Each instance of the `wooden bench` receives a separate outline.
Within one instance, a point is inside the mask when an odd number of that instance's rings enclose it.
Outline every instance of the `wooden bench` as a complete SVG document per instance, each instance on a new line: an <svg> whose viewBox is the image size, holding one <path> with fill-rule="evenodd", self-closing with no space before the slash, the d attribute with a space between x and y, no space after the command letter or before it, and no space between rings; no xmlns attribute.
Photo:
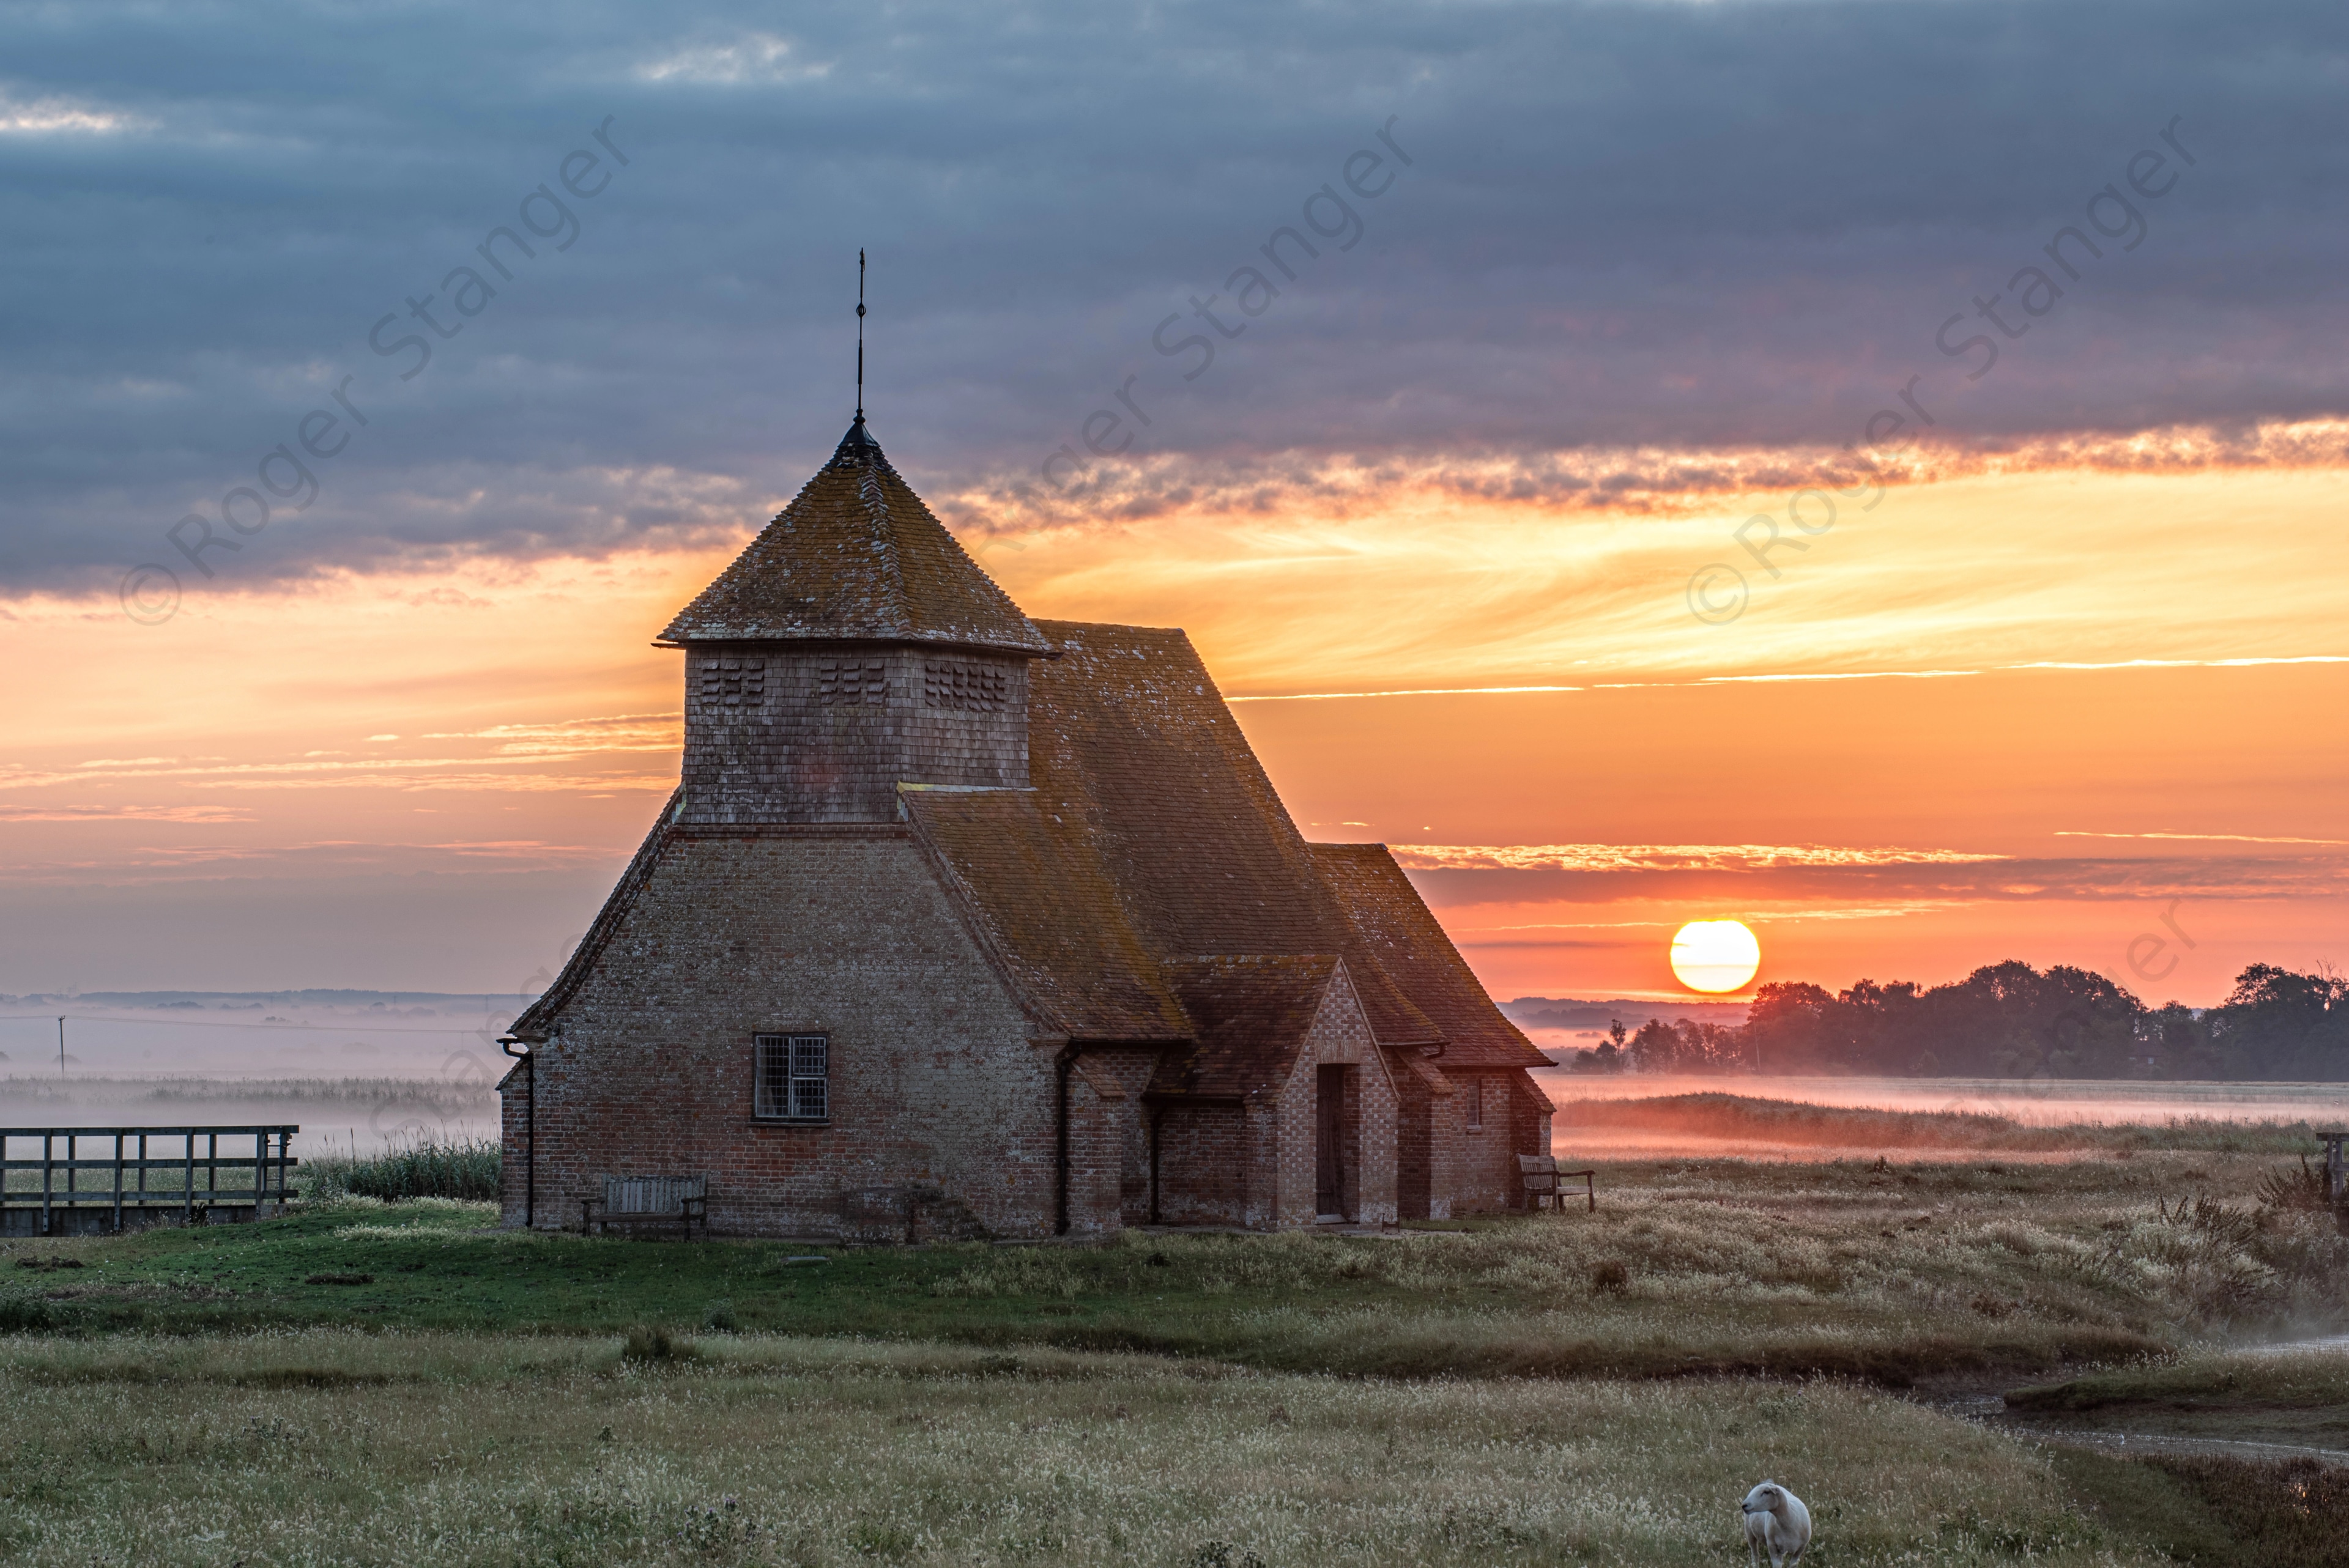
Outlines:
<svg viewBox="0 0 2349 1568"><path fill-rule="evenodd" d="M582 1233L607 1230L614 1223L678 1222L686 1240L691 1241L695 1223L699 1222L707 1233L707 1177L605 1177L601 1180L602 1197L583 1199Z"/></svg>
<svg viewBox="0 0 2349 1568"><path fill-rule="evenodd" d="M1589 1212L1595 1212L1595 1170L1561 1171L1554 1156L1547 1155L1517 1155L1517 1159L1529 1210L1538 1210L1545 1202L1555 1211L1562 1212L1564 1193L1561 1183L1564 1179L1582 1178L1586 1183L1586 1196Z"/></svg>

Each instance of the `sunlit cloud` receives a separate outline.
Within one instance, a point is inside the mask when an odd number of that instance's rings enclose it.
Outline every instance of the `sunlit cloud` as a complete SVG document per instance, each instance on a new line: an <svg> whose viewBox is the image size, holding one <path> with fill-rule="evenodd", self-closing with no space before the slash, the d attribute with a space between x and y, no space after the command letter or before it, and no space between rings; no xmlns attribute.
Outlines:
<svg viewBox="0 0 2349 1568"><path fill-rule="evenodd" d="M2240 834L2158 831L2131 832L2081 830L2056 830L2053 836L2122 840L2148 840L2209 841L2317 846L2349 846L2349 840Z"/></svg>
<svg viewBox="0 0 2349 1568"><path fill-rule="evenodd" d="M1627 517L1667 519L1702 516L1738 497L1816 489L1861 499L1876 490L2060 472L2151 476L2261 469L2326 469L2349 465L2349 419L2250 422L2240 428L2180 424L2122 434L2090 432L2023 439L1986 437L1969 441L1942 433L1893 459L1872 459L1832 447L1590 448L1537 452L1379 453L1297 450L1241 456L1178 454L1100 459L1063 488L1044 484L1027 469L979 479L930 497L941 516L986 538L1019 539L1051 530L1119 527L1167 515L1217 511L1360 517L1444 500Z"/></svg>
<svg viewBox="0 0 2349 1568"><path fill-rule="evenodd" d="M185 805L178 806L124 804L119 805L0 806L0 822L66 822L111 820L159 821L198 824L221 824L253 820L251 814L240 809L216 806Z"/></svg>
<svg viewBox="0 0 2349 1568"><path fill-rule="evenodd" d="M95 880L114 882L163 882L226 875L278 880L376 873L471 875L563 871L609 862L626 852L606 845L572 844L518 839L506 841L377 841L334 840L270 844L140 845L103 855L0 861L0 882L35 884Z"/></svg>
<svg viewBox="0 0 2349 1568"><path fill-rule="evenodd" d="M802 62L795 58L795 46L791 41L768 33L752 32L730 44L687 46L637 67L638 77L651 82L726 86L791 83L825 76L833 69L831 62Z"/></svg>
<svg viewBox="0 0 2349 1568"><path fill-rule="evenodd" d="M1543 685L1534 686L1403 688L1363 691L1245 695L1228 696L1226 702L1330 701L1383 697L1523 694L1529 693L1569 693L1586 689L1576 686Z"/></svg>
<svg viewBox="0 0 2349 1568"><path fill-rule="evenodd" d="M153 129L158 122L139 115L76 99L54 96L26 99L0 90L0 135L112 134Z"/></svg>
<svg viewBox="0 0 2349 1568"><path fill-rule="evenodd" d="M1838 846L1549 844L1516 846L1396 844L1392 851L1404 870L1470 870L1587 872L1761 871L1802 868L1966 864L2003 860L2005 856L1958 850L1847 847Z"/></svg>
<svg viewBox="0 0 2349 1568"><path fill-rule="evenodd" d="M420 738L434 740L483 739L495 742L499 756L573 757L603 752L676 752L681 748L683 716L681 711L570 719L541 724L507 724L470 731L428 733Z"/></svg>

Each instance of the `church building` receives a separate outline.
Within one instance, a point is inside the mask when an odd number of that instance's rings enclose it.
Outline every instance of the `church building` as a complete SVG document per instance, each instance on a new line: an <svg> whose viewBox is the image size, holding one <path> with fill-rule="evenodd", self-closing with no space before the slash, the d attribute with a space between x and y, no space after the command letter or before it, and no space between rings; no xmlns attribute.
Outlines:
<svg viewBox="0 0 2349 1568"><path fill-rule="evenodd" d="M659 638L684 655L682 780L562 974L512 1028L518 1065L502 1084L506 1220L547 1228L577 1224L608 1177L703 1178L713 1233L854 1240L1099 1236L1137 1223L1289 1228L1497 1212L1524 1205L1516 1154L1548 1152L1551 1107L1526 1071L1547 1061L1495 1007L1383 845L1310 843L1298 830L1190 642L1180 630L1031 620L966 553L886 460L859 416L828 464Z"/></svg>

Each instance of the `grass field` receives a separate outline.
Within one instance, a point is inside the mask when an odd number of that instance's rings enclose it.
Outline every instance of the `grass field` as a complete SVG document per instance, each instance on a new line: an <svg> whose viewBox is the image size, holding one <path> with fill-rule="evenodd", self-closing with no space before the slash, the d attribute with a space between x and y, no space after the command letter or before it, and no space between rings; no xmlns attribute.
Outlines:
<svg viewBox="0 0 2349 1568"><path fill-rule="evenodd" d="M1161 1358L707 1336L685 1360L630 1361L612 1341L303 1331L215 1341L134 1338L16 1343L0 1361L0 1393L20 1441L0 1480L8 1496L0 1552L23 1563L1055 1563L1243 1568L1247 1564L1673 1564L1743 1562L1734 1499L1766 1472L1816 1499L1823 1564L2156 1563L2156 1543L2067 1472L2068 1457L1972 1428L1912 1402L1836 1381L1381 1381L1262 1373ZM2224 1529L2168 1476L2119 1474L2154 1486L2171 1528Z"/></svg>
<svg viewBox="0 0 2349 1568"><path fill-rule="evenodd" d="M1604 1170L1600 1210L1355 1237L1134 1233L1098 1246L865 1248L512 1233L481 1203L338 1199L266 1223L0 1244L0 1558L32 1563L1140 1563L1212 1568L1297 1563L1743 1563L1733 1501L1766 1471L1815 1502L1821 1563L2349 1564L2349 1491L2325 1468L2177 1451L2139 1460L2044 1439L2159 1429L2330 1446L2349 1396L2349 1359L2230 1354L2230 1341L2339 1330L2349 1305L2349 1243L2323 1212L2255 1201L2261 1178L2297 1167L2271 1154L2122 1146L2091 1160L1643 1163ZM2015 1388L2001 1420L1959 1420L1939 1400Z"/></svg>
<svg viewBox="0 0 2349 1568"><path fill-rule="evenodd" d="M2230 1333L2326 1326L2349 1304L2349 1243L2323 1214L2209 1197L2249 1191L2273 1160L2156 1152L2121 1161L1805 1166L1708 1161L1609 1171L1600 1212L1360 1238L1133 1233L1102 1247L812 1248L787 1243L593 1239L501 1230L482 1204L332 1202L268 1224L151 1231L123 1238L18 1243L18 1260L85 1266L0 1272L0 1323L185 1332L326 1324L478 1331L616 1332L637 1324L1143 1351L1217 1358L1269 1369L1385 1375L1844 1374L1889 1384L1965 1372L2016 1373L2173 1349Z"/></svg>

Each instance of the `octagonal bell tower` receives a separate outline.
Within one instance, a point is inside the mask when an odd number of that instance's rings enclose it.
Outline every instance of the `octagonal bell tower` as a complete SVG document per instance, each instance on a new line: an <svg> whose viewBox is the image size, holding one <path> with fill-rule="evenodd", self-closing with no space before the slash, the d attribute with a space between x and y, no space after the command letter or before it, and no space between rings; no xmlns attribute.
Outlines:
<svg viewBox="0 0 2349 1568"><path fill-rule="evenodd" d="M833 457L729 568L675 617L657 644L686 652L682 825L886 823L896 820L898 783L1001 788L1028 786L1028 662L1051 652L1048 642L1000 587L978 566L887 461L859 413Z"/></svg>

